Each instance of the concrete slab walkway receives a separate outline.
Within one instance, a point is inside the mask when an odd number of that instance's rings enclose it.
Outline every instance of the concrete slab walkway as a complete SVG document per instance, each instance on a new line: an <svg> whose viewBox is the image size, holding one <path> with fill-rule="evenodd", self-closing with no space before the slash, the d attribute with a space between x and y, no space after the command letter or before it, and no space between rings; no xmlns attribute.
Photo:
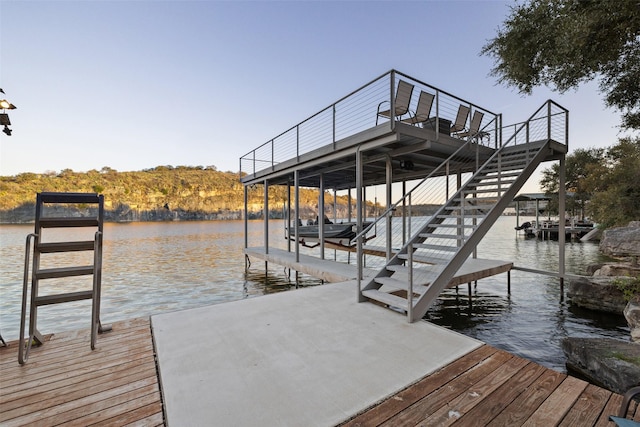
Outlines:
<svg viewBox="0 0 640 427"><path fill-rule="evenodd" d="M166 422L170 426L232 425L237 426L331 426L345 420L480 346L481 342L426 322L407 323L405 316L369 303L356 303L356 283L342 282L275 294L212 306L152 316L151 320L166 411Z"/></svg>

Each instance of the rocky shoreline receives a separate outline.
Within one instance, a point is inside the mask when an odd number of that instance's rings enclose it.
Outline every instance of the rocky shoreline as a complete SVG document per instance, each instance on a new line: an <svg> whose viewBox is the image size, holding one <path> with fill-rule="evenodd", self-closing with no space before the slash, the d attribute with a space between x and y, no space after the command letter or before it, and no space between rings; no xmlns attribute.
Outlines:
<svg viewBox="0 0 640 427"><path fill-rule="evenodd" d="M613 257L622 257L622 261L590 267L593 276L569 281L567 296L571 303L586 309L618 315L624 315L630 328L630 340L626 341L604 338L569 337L564 339L562 346L567 360L567 369L593 383L607 388L617 393L624 393L629 389L640 384L640 289L630 285L625 293L621 284L640 279L640 266L637 261L640 254L640 221L634 221L627 226L606 230L600 244L600 252Z"/></svg>

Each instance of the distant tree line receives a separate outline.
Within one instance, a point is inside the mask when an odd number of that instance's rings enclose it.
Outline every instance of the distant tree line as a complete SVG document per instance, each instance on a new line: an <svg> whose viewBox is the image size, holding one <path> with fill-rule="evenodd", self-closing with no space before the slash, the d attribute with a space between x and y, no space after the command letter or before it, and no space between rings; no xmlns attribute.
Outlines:
<svg viewBox="0 0 640 427"><path fill-rule="evenodd" d="M587 215L603 228L626 225L631 221L640 220L640 138L622 138L616 145L606 148L577 149L566 157L565 190L574 193L573 197L567 199L566 208L574 215ZM543 171L540 184L547 194L556 195L559 189L559 164L555 163ZM552 207L557 213L557 197L552 203Z"/></svg>
<svg viewBox="0 0 640 427"><path fill-rule="evenodd" d="M159 166L155 168L132 172L119 172L109 167L85 172L75 172L71 169L40 174L29 173L0 177L0 222L20 223L33 221L36 193L45 191L60 192L86 192L104 194L106 219L112 221L155 221L160 220L241 219L244 211L243 186L239 179L238 173L218 171L215 166ZM270 186L269 191L269 217L282 217L287 199L287 186ZM301 217L314 219L317 215L318 190L302 188L300 194ZM263 186L248 186L248 218L263 218ZM339 217L348 214L348 196L337 197L336 208ZM325 207L333 210L333 194L325 193Z"/></svg>

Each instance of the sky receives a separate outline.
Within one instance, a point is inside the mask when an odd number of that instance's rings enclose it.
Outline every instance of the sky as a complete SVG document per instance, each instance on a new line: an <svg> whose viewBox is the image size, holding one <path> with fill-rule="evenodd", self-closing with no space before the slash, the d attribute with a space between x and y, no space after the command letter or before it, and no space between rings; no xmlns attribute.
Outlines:
<svg viewBox="0 0 640 427"><path fill-rule="evenodd" d="M515 89L499 85L489 73L494 61L478 52L496 34L514 2L481 0L471 1L184 1L180 0L36 1L0 0L0 86L17 109L9 111L13 135L0 134L0 177L29 172L40 173L70 169L78 172L109 167L118 171L136 171L160 166L213 166L222 171L238 171L241 156L392 68L501 114L505 124L524 121L549 98L570 110L569 149L613 146L619 137L619 113L606 108L595 81L563 94L541 87L528 96L521 96ZM524 190L537 191L537 180L530 180Z"/></svg>

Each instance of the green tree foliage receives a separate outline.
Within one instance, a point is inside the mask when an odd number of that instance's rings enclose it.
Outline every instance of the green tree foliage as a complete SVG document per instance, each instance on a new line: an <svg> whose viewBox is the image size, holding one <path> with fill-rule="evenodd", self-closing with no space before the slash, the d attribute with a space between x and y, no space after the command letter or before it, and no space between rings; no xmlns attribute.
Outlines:
<svg viewBox="0 0 640 427"><path fill-rule="evenodd" d="M619 226L625 225L631 220L640 220L640 138L622 138L618 144L607 150L604 162L599 169L587 177L587 186L593 189L593 194L589 206L589 211L593 218L604 227Z"/></svg>
<svg viewBox="0 0 640 427"><path fill-rule="evenodd" d="M605 103L622 111L622 127L632 129L640 129L640 2L636 0L607 1L603 0L531 0L513 8L497 35L484 46L481 53L492 57L496 60L492 73L500 82L517 87L521 93L531 93L533 88L540 85L546 85L561 92L577 87L581 83L598 77L601 91L605 96Z"/></svg>
<svg viewBox="0 0 640 427"><path fill-rule="evenodd" d="M577 150L566 157L566 191L575 192L575 197L567 200L567 209L575 213L578 208L586 213L603 228L625 225L630 221L640 219L640 138L623 138L615 145L607 149L597 149ZM558 193L559 166L557 163L542 171L541 187L548 193Z"/></svg>
<svg viewBox="0 0 640 427"><path fill-rule="evenodd" d="M565 191L573 193L572 196L566 199L566 205L567 211L571 212L573 216L579 215L583 217L585 212L586 202L591 199L592 193L592 189L587 186L586 178L599 169L603 162L605 149L600 149L592 148L590 149L578 149L566 157L565 166ZM559 189L559 163L554 163L551 167L542 171L542 176L540 184L547 194L554 195L558 193ZM557 200L553 200L553 210L557 211Z"/></svg>

